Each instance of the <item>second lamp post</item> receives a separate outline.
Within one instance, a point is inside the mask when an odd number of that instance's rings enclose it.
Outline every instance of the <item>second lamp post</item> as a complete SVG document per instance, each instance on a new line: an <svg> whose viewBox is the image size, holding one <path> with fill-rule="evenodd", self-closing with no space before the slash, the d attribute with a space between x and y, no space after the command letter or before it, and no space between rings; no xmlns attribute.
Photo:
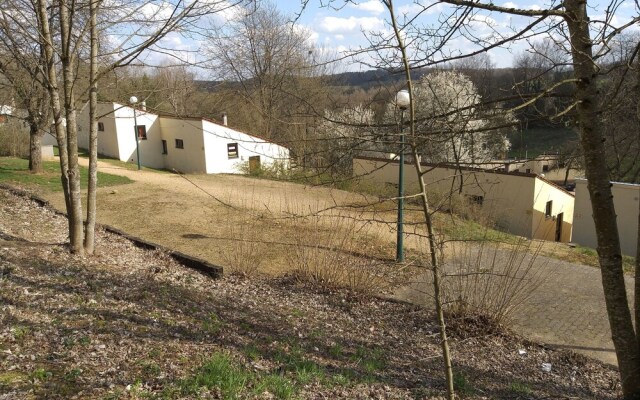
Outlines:
<svg viewBox="0 0 640 400"><path fill-rule="evenodd" d="M404 168L405 158L404 160L405 148L404 119L404 112L410 104L410 96L408 90L402 90L397 93L395 100L396 105L401 111L400 136L399 170L398 181L398 205L397 228L397 237L396 260L398 262L404 262L403 230L404 176Z"/></svg>
<svg viewBox="0 0 640 400"><path fill-rule="evenodd" d="M134 123L134 130L136 146L136 149L137 167L139 171L141 168L140 158L139 145L139 136L137 122L136 111L136 107L138 102L138 98L135 96L131 96L129 100L130 104L131 104L133 109Z"/></svg>

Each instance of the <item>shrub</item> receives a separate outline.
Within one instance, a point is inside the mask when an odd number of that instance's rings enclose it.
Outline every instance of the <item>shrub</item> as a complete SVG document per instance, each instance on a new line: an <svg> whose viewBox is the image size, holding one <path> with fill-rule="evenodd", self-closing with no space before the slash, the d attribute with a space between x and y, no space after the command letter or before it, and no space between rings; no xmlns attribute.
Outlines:
<svg viewBox="0 0 640 400"><path fill-rule="evenodd" d="M291 270L298 279L311 283L325 289L346 288L365 294L377 293L391 285L397 273L397 268L393 268L380 261L357 253L362 246L356 239L366 237L366 230L356 222L346 216L336 215L329 217L310 217L312 227L311 234L296 238L296 245L288 255L287 259Z"/></svg>
<svg viewBox="0 0 640 400"><path fill-rule="evenodd" d="M537 257L542 245L522 239L516 245L509 245L492 241L470 242L451 242L447 247L443 261L445 269L443 283L443 299L449 312L457 316L481 315L488 318L495 323L502 323L515 308L530 296L542 283L546 277L543 273L545 269Z"/></svg>
<svg viewBox="0 0 640 400"><path fill-rule="evenodd" d="M7 123L0 125L0 156L6 156L24 158L29 156L29 135L22 130L20 126L21 122L11 118Z"/></svg>

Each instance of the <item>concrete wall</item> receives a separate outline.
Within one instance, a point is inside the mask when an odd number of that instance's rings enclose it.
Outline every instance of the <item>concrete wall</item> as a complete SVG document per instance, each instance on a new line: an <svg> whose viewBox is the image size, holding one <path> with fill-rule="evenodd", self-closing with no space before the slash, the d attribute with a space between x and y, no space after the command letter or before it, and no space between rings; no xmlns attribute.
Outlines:
<svg viewBox="0 0 640 400"><path fill-rule="evenodd" d="M288 168L289 162L289 150L281 146L241 132L236 131L227 127L204 120L203 125L206 161L206 173L239 173L242 164L248 163L249 158L255 156L259 156L261 166L267 166L279 161ZM238 150L238 158L229 158L228 149L228 144L236 143Z"/></svg>
<svg viewBox="0 0 640 400"><path fill-rule="evenodd" d="M558 228L560 235L560 242L570 242L572 238L572 231L574 215L575 197L564 190L539 178L535 178L535 194L533 200L533 212L531 237L544 240L555 241ZM551 216L546 216L546 205L551 200ZM561 223L560 227L557 226Z"/></svg>
<svg viewBox="0 0 640 400"><path fill-rule="evenodd" d="M612 183L612 189L614 204L617 216L617 223L621 244L621 249L623 254L636 257L638 226L638 221L640 190L640 185L634 184L616 183ZM574 230L573 241L581 245L593 248L597 248L597 239L592 214L591 203L587 187L587 181L584 179L576 179L576 201L574 221L575 228Z"/></svg>
<svg viewBox="0 0 640 400"><path fill-rule="evenodd" d="M147 140L137 139L136 133L134 127L134 109L130 107L114 103L115 128L116 130L118 150L118 160L134 163L138 162L136 150L136 139L138 143L141 165L153 168L164 168L164 162L162 152L160 124L158 119L158 115L135 109L136 114L135 119L138 125L145 125L147 133Z"/></svg>
<svg viewBox="0 0 640 400"><path fill-rule="evenodd" d="M167 143L167 154L164 156L165 168L175 170L186 173L207 173L205 158L205 147L202 129L202 120L198 119L183 119L166 117L162 116L160 119L160 125L162 132L162 137ZM176 139L181 139L185 148L181 149L176 147ZM159 152L162 149L160 144Z"/></svg>
<svg viewBox="0 0 640 400"><path fill-rule="evenodd" d="M555 228L553 217L548 218L544 216L547 201L552 200L555 207L555 215L564 211L565 221L562 241L570 241L574 199L572 195L556 186L537 177L533 174L511 174L471 170L463 170L463 194L469 196L482 196L482 210L494 218L502 230L525 237L554 240ZM399 163L391 160L355 158L353 164L354 175L362 180L380 184L397 184ZM459 172L452 168L425 166L425 170L430 170L425 174L428 190L441 193L457 193L460 180ZM407 196L418 191L417 175L413 165L405 164L405 184Z"/></svg>

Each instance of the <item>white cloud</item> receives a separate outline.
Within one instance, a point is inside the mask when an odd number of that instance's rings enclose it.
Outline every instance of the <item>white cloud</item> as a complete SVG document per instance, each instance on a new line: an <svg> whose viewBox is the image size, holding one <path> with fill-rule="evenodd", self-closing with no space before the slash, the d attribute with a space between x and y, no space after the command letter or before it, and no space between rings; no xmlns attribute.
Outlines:
<svg viewBox="0 0 640 400"><path fill-rule="evenodd" d="M398 9L400 15L404 15L411 16L421 12L424 15L429 15L441 13L447 6L443 3L437 3L430 1L423 1L425 2L407 4L400 6Z"/></svg>
<svg viewBox="0 0 640 400"><path fill-rule="evenodd" d="M354 17L352 16L348 18L330 17L325 17L321 19L319 28L324 32L336 34L344 34L362 30L367 31L378 31L384 29L384 22L382 19L374 17Z"/></svg>
<svg viewBox="0 0 640 400"><path fill-rule="evenodd" d="M344 40L345 36L341 34L338 34L334 35L334 37L335 39L340 41Z"/></svg>
<svg viewBox="0 0 640 400"><path fill-rule="evenodd" d="M507 2L502 5L502 6L506 8L518 8L520 7L516 4L512 2Z"/></svg>
<svg viewBox="0 0 640 400"><path fill-rule="evenodd" d="M368 12L372 14L377 15L381 14L385 12L385 8L381 2L377 0L370 0L362 3L356 4L350 4L350 7L356 9L363 11Z"/></svg>

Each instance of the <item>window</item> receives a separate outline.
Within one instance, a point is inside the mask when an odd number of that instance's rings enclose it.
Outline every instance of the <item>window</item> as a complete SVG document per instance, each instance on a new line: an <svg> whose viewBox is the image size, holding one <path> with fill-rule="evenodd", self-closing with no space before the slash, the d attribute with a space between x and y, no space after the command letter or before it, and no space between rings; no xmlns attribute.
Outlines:
<svg viewBox="0 0 640 400"><path fill-rule="evenodd" d="M236 143L229 143L228 145L227 143L228 158L231 159L237 158L239 157L238 152L238 144Z"/></svg>
<svg viewBox="0 0 640 400"><path fill-rule="evenodd" d="M98 122L98 131L100 132L104 132L105 128L104 130L104 123L102 122Z"/></svg>
<svg viewBox="0 0 640 400"><path fill-rule="evenodd" d="M482 205L484 200L484 197L479 195L470 195L469 198L471 202L478 205Z"/></svg>
<svg viewBox="0 0 640 400"><path fill-rule="evenodd" d="M146 140L147 138L146 126L144 125L137 125L136 128L137 136L139 140Z"/></svg>
<svg viewBox="0 0 640 400"><path fill-rule="evenodd" d="M547 217L551 217L552 215L552 201L548 201L546 204L545 216Z"/></svg>
<svg viewBox="0 0 640 400"><path fill-rule="evenodd" d="M168 149L167 142L166 140L162 140L162 154L168 154Z"/></svg>
<svg viewBox="0 0 640 400"><path fill-rule="evenodd" d="M178 149L184 149L184 143L182 139L175 139L175 147Z"/></svg>
<svg viewBox="0 0 640 400"><path fill-rule="evenodd" d="M529 168L527 168L526 171L526 173L531 173L531 169Z"/></svg>
<svg viewBox="0 0 640 400"><path fill-rule="evenodd" d="M543 165L542 168L542 172L548 172L549 170L549 165Z"/></svg>

